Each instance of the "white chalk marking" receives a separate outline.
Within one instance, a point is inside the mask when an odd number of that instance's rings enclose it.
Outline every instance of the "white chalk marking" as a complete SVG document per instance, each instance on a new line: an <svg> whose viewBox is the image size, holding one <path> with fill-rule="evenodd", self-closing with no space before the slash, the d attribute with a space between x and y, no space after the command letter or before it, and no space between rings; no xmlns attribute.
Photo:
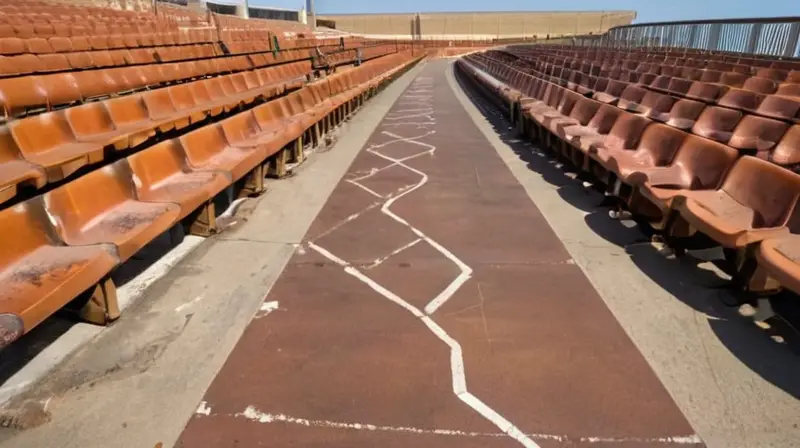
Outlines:
<svg viewBox="0 0 800 448"><path fill-rule="evenodd" d="M315 240L319 239L331 233L345 225L350 222L358 218L367 212L375 208L381 204L381 202L375 202L360 211L350 215L346 218L313 238Z"/></svg>
<svg viewBox="0 0 800 448"><path fill-rule="evenodd" d="M195 413L200 415L204 415L209 416L211 413L211 409L208 405L206 401L201 401Z"/></svg>
<svg viewBox="0 0 800 448"><path fill-rule="evenodd" d="M384 196L365 186L353 180L348 179L345 181L356 186L376 197L380 199L384 199Z"/></svg>
<svg viewBox="0 0 800 448"><path fill-rule="evenodd" d="M398 222L406 226L422 240L427 242L455 264L461 272L455 279L426 306L426 314L367 276L359 270L327 250L311 242L309 247L344 268L345 272L360 280L385 298L400 306L422 321L432 333L450 348L450 359L453 391L459 399L491 422L507 435L513 438L528 448L538 448L538 445L507 420L476 397L469 393L467 389L462 350L460 344L452 338L429 316L448 300L471 276L473 270L445 248L406 221L391 211L390 207L394 202L420 188L428 182L427 174L407 165L401 160L380 153L378 149L393 143L409 143L427 148L425 152L434 155L437 146L417 141L420 137L406 137L383 130L383 134L393 138L395 140L366 148L366 151L383 158L420 176L420 181L401 193L391 197L382 204L381 212ZM358 184L355 180L347 180L351 183ZM424 98L433 98L428 95L423 95ZM401 125L410 123L395 123Z"/></svg>
<svg viewBox="0 0 800 448"><path fill-rule="evenodd" d="M401 247L396 249L389 254L383 257L381 257L373 261L373 263L365 267L365 269L371 269L377 267L389 258L398 254L422 241L422 238L418 238L413 240L407 244Z"/></svg>
<svg viewBox="0 0 800 448"><path fill-rule="evenodd" d="M419 127L430 125L434 125L436 124L435 120L430 122L412 122L390 123L384 123L380 125L383 126L387 126L385 127L394 126L415 125Z"/></svg>
<svg viewBox="0 0 800 448"><path fill-rule="evenodd" d="M177 306L174 311L179 313L185 309L190 307L204 298L205 297L201 294L190 301Z"/></svg>
<svg viewBox="0 0 800 448"><path fill-rule="evenodd" d="M242 412L234 415L235 418L242 418L255 422L265 424L282 423L303 426L311 428L324 428L363 431L380 432L408 433L418 435L434 435L464 437L486 437L499 438L509 436L503 432L479 432L454 429L424 428L401 426L380 425L356 422L343 422L327 420L300 418L278 413L265 413L253 406L249 406ZM613 443L651 443L674 444L692 444L703 443L697 435L653 438L622 438L600 437L572 437L563 435L541 434L527 434L527 436L537 439L564 442Z"/></svg>

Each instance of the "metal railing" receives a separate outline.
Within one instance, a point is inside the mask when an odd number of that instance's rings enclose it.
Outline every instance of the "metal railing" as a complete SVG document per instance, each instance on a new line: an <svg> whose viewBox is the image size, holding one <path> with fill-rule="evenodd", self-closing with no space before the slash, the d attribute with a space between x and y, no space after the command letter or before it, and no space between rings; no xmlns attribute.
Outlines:
<svg viewBox="0 0 800 448"><path fill-rule="evenodd" d="M778 17L776 18L765 18L647 23L614 27L599 40L591 40L580 44L609 46L619 48L645 47L676 48L690 48L700 50L719 52L744 53L785 58L793 58L800 57L800 17Z"/></svg>

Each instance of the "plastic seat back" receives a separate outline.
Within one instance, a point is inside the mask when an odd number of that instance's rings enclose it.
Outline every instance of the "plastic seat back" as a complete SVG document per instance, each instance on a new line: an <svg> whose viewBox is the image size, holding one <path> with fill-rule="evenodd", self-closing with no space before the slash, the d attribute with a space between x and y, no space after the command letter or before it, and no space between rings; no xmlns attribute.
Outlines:
<svg viewBox="0 0 800 448"><path fill-rule="evenodd" d="M147 108L150 118L157 121L167 119L173 116L177 113L177 109L173 102L171 95L166 88L163 88L145 92L142 93L142 98Z"/></svg>
<svg viewBox="0 0 800 448"><path fill-rule="evenodd" d="M684 132L668 126L658 123L654 123L644 128L641 134L640 140L637 147L637 151L649 153L655 166L663 166L670 163L688 135ZM627 149L632 146L626 146Z"/></svg>
<svg viewBox="0 0 800 448"><path fill-rule="evenodd" d="M681 168L684 185L693 190L706 190L719 188L728 172L740 154L736 150L720 143L692 135L687 136L674 158L673 164Z"/></svg>
<svg viewBox="0 0 800 448"><path fill-rule="evenodd" d="M0 253L0 269L5 269L40 247L53 244L57 241L56 236L51 227L40 198L35 198L0 211L0 230L6 235L13 235L13 238L7 238L3 245L4 249Z"/></svg>
<svg viewBox="0 0 800 448"><path fill-rule="evenodd" d="M94 102L68 108L64 110L65 116L74 134L78 140L90 139L94 136L109 133L114 131L115 127L107 110L104 104L100 102Z"/></svg>
<svg viewBox="0 0 800 448"><path fill-rule="evenodd" d="M754 228L785 226L800 197L800 176L769 162L753 157L745 156L737 161L722 185L722 190L738 202L754 211L754 220L752 224Z"/></svg>
<svg viewBox="0 0 800 448"><path fill-rule="evenodd" d="M261 129L266 129L274 127L282 118L288 116L284 110L282 100L275 100L259 106L253 109L253 117Z"/></svg>
<svg viewBox="0 0 800 448"><path fill-rule="evenodd" d="M121 90L114 79L109 76L105 70L97 70L93 71L87 71L73 72L72 74L76 81L81 94L84 99L108 96Z"/></svg>
<svg viewBox="0 0 800 448"><path fill-rule="evenodd" d="M199 82L205 86L205 89L208 93L210 99L216 101L224 98L227 96L218 78L212 78Z"/></svg>
<svg viewBox="0 0 800 448"><path fill-rule="evenodd" d="M135 184L138 193L143 196L164 180L175 174L188 171L183 150L180 143L177 139L168 139L126 158L136 180Z"/></svg>
<svg viewBox="0 0 800 448"><path fill-rule="evenodd" d="M605 146L610 148L627 149L631 149L636 148L644 131L652 122L646 118L638 115L624 112L620 112L614 121L604 140ZM613 106L604 106L608 108Z"/></svg>
<svg viewBox="0 0 800 448"><path fill-rule="evenodd" d="M229 145L225 137L222 127L218 124L210 124L183 135L179 138L181 146L185 154L190 165L195 166L201 166L207 163L211 159L224 151Z"/></svg>
<svg viewBox="0 0 800 448"><path fill-rule="evenodd" d="M570 112L569 117L578 120L581 125L587 125L591 119L592 119L602 103L581 97L575 104Z"/></svg>
<svg viewBox="0 0 800 448"><path fill-rule="evenodd" d="M630 110L637 111L639 104L647 93L649 91L640 85L633 84L629 84L622 93L619 98L618 107L625 110Z"/></svg>
<svg viewBox="0 0 800 448"><path fill-rule="evenodd" d="M234 145L242 141L251 139L262 130L254 114L255 110L243 112L221 121L220 123L227 142Z"/></svg>
<svg viewBox="0 0 800 448"><path fill-rule="evenodd" d="M150 119L147 108L143 100L141 95L128 95L115 98L109 99L104 102L111 120L116 127L125 127L150 121Z"/></svg>
<svg viewBox="0 0 800 448"><path fill-rule="evenodd" d="M730 88L723 85L697 81L693 83L685 95L688 98L701 101L713 103L723 96Z"/></svg>
<svg viewBox="0 0 800 448"><path fill-rule="evenodd" d="M747 81L748 77L747 75L741 73L729 72L723 72L720 78L719 83L730 87L739 88L743 87L744 83Z"/></svg>
<svg viewBox="0 0 800 448"><path fill-rule="evenodd" d="M789 121L796 121L800 120L800 98L794 98L775 95L767 95L760 104L756 110L757 114L772 118Z"/></svg>
<svg viewBox="0 0 800 448"><path fill-rule="evenodd" d="M181 84L172 86L167 89L177 110L188 110L197 107L197 104L192 93L190 88L185 84Z"/></svg>
<svg viewBox="0 0 800 448"><path fill-rule="evenodd" d="M727 145L743 151L765 152L774 148L781 139L789 126L787 123L753 115L745 115L737 126Z"/></svg>
<svg viewBox="0 0 800 448"><path fill-rule="evenodd" d="M669 126L684 130L690 130L694 125L706 106L706 104L701 102L685 99L681 99L676 102L670 110L668 115L664 121ZM652 117L660 121L664 116Z"/></svg>
<svg viewBox="0 0 800 448"><path fill-rule="evenodd" d="M600 104L598 109L586 126L599 134L608 134L616 121L623 112L619 108L605 104Z"/></svg>
<svg viewBox="0 0 800 448"><path fill-rule="evenodd" d="M742 84L742 89L746 90L765 94L769 94L773 93L777 91L777 83L771 79L759 77L750 77Z"/></svg>
<svg viewBox="0 0 800 448"><path fill-rule="evenodd" d="M731 89L719 99L718 104L721 106L747 111L755 111L759 106L765 97L765 95L753 91L741 89Z"/></svg>
<svg viewBox="0 0 800 448"><path fill-rule="evenodd" d="M732 136L734 130L742 118L742 113L735 110L714 106L710 106L705 108L700 116L692 128L692 133L703 137L722 142L727 142Z"/></svg>
<svg viewBox="0 0 800 448"><path fill-rule="evenodd" d="M43 107L48 104L47 96L47 92L39 81L38 77L28 76L29 77L10 78L0 79L0 105L3 110L3 115L7 117L14 116L24 113L28 109L33 109Z"/></svg>
<svg viewBox="0 0 800 448"><path fill-rule="evenodd" d="M59 235L67 244L82 240L82 233L96 217L123 202L136 199L132 178L126 164L122 164L117 163L92 171L49 192L44 195L45 205ZM130 221L122 215L112 228L120 233L124 233L136 225L135 217L131 216ZM113 240L115 236L111 234L107 240Z"/></svg>
<svg viewBox="0 0 800 448"><path fill-rule="evenodd" d="M62 145L75 142L75 137L62 111L56 111L32 116L10 122L9 127L13 137L23 155L45 152Z"/></svg>
<svg viewBox="0 0 800 448"><path fill-rule="evenodd" d="M770 155L769 160L776 164L783 166L794 166L796 171L798 163L800 165L800 123L789 128L781 140Z"/></svg>

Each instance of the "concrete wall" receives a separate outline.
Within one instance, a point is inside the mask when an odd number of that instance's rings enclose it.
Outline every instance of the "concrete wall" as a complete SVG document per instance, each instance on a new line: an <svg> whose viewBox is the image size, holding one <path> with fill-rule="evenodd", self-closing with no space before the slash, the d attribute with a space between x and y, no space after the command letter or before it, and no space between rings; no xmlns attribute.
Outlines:
<svg viewBox="0 0 800 448"><path fill-rule="evenodd" d="M450 13L389 14L337 15L320 14L318 17L335 21L337 29L366 35L419 36L426 38L467 39L472 38L476 39L538 37L584 34L599 34L614 26L630 24L636 17L635 11L599 11L595 12L496 12Z"/></svg>

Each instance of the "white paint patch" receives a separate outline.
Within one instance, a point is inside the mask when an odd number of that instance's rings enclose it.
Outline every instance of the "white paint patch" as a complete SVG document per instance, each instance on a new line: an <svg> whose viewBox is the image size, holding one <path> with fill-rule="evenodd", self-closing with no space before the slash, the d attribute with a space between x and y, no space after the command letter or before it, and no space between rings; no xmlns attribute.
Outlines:
<svg viewBox="0 0 800 448"><path fill-rule="evenodd" d="M349 179L345 181L356 186L367 192L372 195L380 199L384 199L384 196L365 186L361 184L356 181L350 180Z"/></svg>
<svg viewBox="0 0 800 448"><path fill-rule="evenodd" d="M204 295L201 295L196 297L192 300L188 302L184 303L180 305L175 308L175 311L179 313L195 304L196 303L203 299Z"/></svg>
<svg viewBox="0 0 800 448"><path fill-rule="evenodd" d="M261 305L259 310L264 313L266 313L263 315L266 315L278 309L279 309L279 302L277 301L268 301L270 302L265 302Z"/></svg>
<svg viewBox="0 0 800 448"><path fill-rule="evenodd" d="M196 414L209 416L211 413L211 409L209 405L208 405L206 401L201 401L197 408L195 412Z"/></svg>
<svg viewBox="0 0 800 448"><path fill-rule="evenodd" d="M481 437L504 438L509 436L504 432L480 432L451 429L424 428L404 426L378 425L358 422L342 422L326 420L299 418L278 413L265 413L252 406L248 406L243 412L233 415L237 418L242 418L255 422L265 424L282 423L314 428L342 429L347 430L376 432L407 433L417 435L435 435L461 437ZM522 436L543 440L550 440L564 442L601 443L605 444L624 443L628 444L632 443L651 444L655 443L680 445L703 443L697 435L654 438L622 438L600 437L579 437L575 438L563 435L541 434L526 434Z"/></svg>

